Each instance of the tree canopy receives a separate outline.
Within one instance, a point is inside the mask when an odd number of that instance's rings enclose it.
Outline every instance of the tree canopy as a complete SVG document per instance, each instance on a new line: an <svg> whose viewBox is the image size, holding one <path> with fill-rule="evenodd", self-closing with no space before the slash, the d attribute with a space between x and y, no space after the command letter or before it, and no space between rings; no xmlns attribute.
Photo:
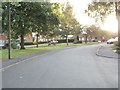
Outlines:
<svg viewBox="0 0 120 90"><path fill-rule="evenodd" d="M88 10L85 10L85 12L89 14L87 15L95 19L96 21L101 20L103 23L104 21L104 19L109 15L115 13L117 13L117 3L111 2L93 2L88 5Z"/></svg>
<svg viewBox="0 0 120 90"><path fill-rule="evenodd" d="M59 21L58 16L54 13L52 8L52 4L48 2L17 2L16 4L12 3L10 5L11 16L11 20L12 34L15 34L12 36L20 36L21 38L21 49L24 49L24 35L25 35L31 32L37 32L41 34L45 34L49 32L48 31L52 30L57 25L59 25ZM3 23L2 21L3 32L6 32L7 34L8 28L8 10L9 10L8 6L8 2L4 2L2 6L3 11L2 16L3 18L2 19Z"/></svg>

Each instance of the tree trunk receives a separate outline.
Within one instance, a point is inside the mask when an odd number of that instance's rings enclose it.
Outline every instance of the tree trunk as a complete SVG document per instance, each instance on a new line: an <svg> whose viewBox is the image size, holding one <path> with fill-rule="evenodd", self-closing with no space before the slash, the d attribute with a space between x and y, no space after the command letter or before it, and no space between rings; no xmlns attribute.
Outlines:
<svg viewBox="0 0 120 90"><path fill-rule="evenodd" d="M36 47L38 47L38 39L39 35L37 33L36 38L37 36L36 41Z"/></svg>
<svg viewBox="0 0 120 90"><path fill-rule="evenodd" d="M74 35L74 43L77 43L77 37L78 36Z"/></svg>
<svg viewBox="0 0 120 90"><path fill-rule="evenodd" d="M68 40L68 36L67 34L66 39L67 47L69 45L68 42L69 44Z"/></svg>
<svg viewBox="0 0 120 90"><path fill-rule="evenodd" d="M119 3L115 2L115 8L116 18L118 21L118 4Z"/></svg>
<svg viewBox="0 0 120 90"><path fill-rule="evenodd" d="M87 40L88 36L86 34L85 36L85 42L87 45Z"/></svg>
<svg viewBox="0 0 120 90"><path fill-rule="evenodd" d="M21 44L21 49L25 49L24 44L24 34L21 34L20 38L21 36L21 41L20 46Z"/></svg>
<svg viewBox="0 0 120 90"><path fill-rule="evenodd" d="M74 43L78 43L79 41L79 35L75 35L74 38Z"/></svg>
<svg viewBox="0 0 120 90"><path fill-rule="evenodd" d="M90 36L90 42L92 42L92 36Z"/></svg>

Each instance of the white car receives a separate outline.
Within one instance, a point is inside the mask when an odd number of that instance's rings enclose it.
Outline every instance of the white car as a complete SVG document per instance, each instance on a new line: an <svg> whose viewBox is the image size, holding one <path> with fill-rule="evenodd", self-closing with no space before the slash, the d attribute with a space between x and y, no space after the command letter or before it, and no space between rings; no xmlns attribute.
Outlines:
<svg viewBox="0 0 120 90"><path fill-rule="evenodd" d="M118 37L114 38L112 38L107 41L107 44L112 44L116 42L118 42Z"/></svg>
<svg viewBox="0 0 120 90"><path fill-rule="evenodd" d="M57 39L56 41L54 40L50 42L53 43L58 43Z"/></svg>
<svg viewBox="0 0 120 90"><path fill-rule="evenodd" d="M55 45L59 42L57 40L55 41L56 40L53 40L49 41L48 45L52 45L51 44Z"/></svg>

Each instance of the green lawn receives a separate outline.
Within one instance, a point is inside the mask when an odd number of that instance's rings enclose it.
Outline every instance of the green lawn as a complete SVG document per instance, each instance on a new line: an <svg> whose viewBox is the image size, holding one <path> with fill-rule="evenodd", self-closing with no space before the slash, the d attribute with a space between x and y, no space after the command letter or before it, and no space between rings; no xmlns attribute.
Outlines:
<svg viewBox="0 0 120 90"><path fill-rule="evenodd" d="M24 50L13 49L12 52L12 57L14 58L18 57L23 56L34 53L45 51L53 50L62 48L67 47L66 43L61 43L61 44L46 46L39 46L38 48L34 47L28 47ZM2 52L2 59L4 59L4 60L8 58L8 50L7 49L3 49ZM69 43L69 46L78 46L85 45L85 43L79 44L77 44ZM90 42L92 43L87 43L90 44L96 44L96 42Z"/></svg>

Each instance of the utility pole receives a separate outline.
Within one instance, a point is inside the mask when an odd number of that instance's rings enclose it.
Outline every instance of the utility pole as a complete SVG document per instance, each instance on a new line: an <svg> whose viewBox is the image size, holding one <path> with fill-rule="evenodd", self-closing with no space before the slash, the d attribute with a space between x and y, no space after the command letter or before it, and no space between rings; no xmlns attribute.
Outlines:
<svg viewBox="0 0 120 90"><path fill-rule="evenodd" d="M8 41L9 45L8 50L8 59L11 59L12 58L11 49L11 13L10 4L10 0L8 3L8 9L9 19L8 23L9 21L8 34Z"/></svg>
<svg viewBox="0 0 120 90"><path fill-rule="evenodd" d="M118 45L120 48L120 0L118 3Z"/></svg>

